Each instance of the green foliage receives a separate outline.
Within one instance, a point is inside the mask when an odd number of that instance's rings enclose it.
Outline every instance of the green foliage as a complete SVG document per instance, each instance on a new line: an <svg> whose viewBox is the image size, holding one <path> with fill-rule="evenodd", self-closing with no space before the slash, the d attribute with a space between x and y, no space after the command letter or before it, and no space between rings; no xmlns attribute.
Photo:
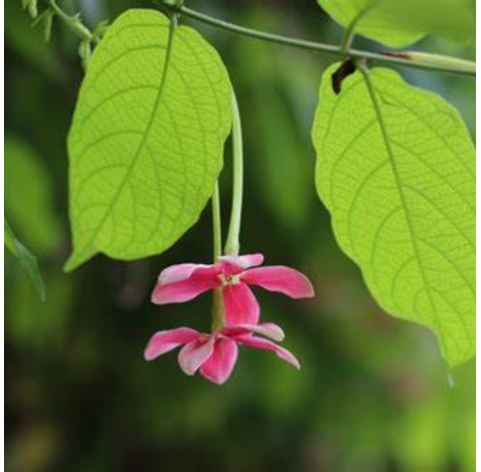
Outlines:
<svg viewBox="0 0 481 472"><path fill-rule="evenodd" d="M37 18L38 14L38 9L37 0L22 0L22 7L29 12L30 16L33 18Z"/></svg>
<svg viewBox="0 0 481 472"><path fill-rule="evenodd" d="M341 95L336 95L332 88L332 74L340 65L335 65L324 75L320 92L320 102L314 126L313 137L318 157L316 179L319 195L332 214L334 229L341 247L361 268L371 292L388 313L429 326L439 336L445 358L452 367L475 356L475 150L464 124L455 110L436 95L407 85L397 74L386 69L373 69L366 83L359 71L344 81Z"/></svg>
<svg viewBox="0 0 481 472"><path fill-rule="evenodd" d="M196 221L211 196L222 166L223 145L231 126L231 89L228 75L217 53L197 32L187 27L170 28L166 16L152 10L131 10L119 17L109 29L94 53L81 89L69 137L70 177L70 213L74 242L74 252L65 269L72 270L100 251L114 258L129 260L159 254L177 241Z"/></svg>
<svg viewBox="0 0 481 472"><path fill-rule="evenodd" d="M25 143L11 136L7 136L4 145L4 171L8 177L5 181L5 203L10 220L23 242L36 253L42 255L49 254L58 247L61 235L60 223L55 211L54 196L51 179L39 158Z"/></svg>
<svg viewBox="0 0 481 472"><path fill-rule="evenodd" d="M52 33L53 21L55 14L52 9L48 8L42 14L37 17L32 26L37 27L37 26L43 31L44 37L45 42L49 42L51 39Z"/></svg>
<svg viewBox="0 0 481 472"><path fill-rule="evenodd" d="M23 283L19 273L12 274L9 287L11 295L8 301L9 316L5 318L5 325L9 336L16 346L20 346L27 351L36 350L46 350L52 353L53 349L61 349L64 345L66 332L72 307L74 287L72 279L67 277L58 269L54 271L49 271L45 268L44 273L45 282L48 287L48 299L42 304L27 284Z"/></svg>
<svg viewBox="0 0 481 472"><path fill-rule="evenodd" d="M4 245L17 259L24 271L30 279L41 300L45 300L46 294L44 282L41 275L36 258L15 236L6 218L4 218Z"/></svg>
<svg viewBox="0 0 481 472"><path fill-rule="evenodd" d="M180 372L174 354L154 365L142 360L142 346L153 332L178 326L181 322L202 330L209 329L210 297L202 297L196 302L162 309L145 301L160 268L146 260L126 263L92 264L72 276L59 273L64 254L57 250L44 258L26 238L42 218L31 213L31 224L24 229L10 220L18 238L38 256L48 292L47 302L41 304L16 260L6 254L5 287L5 361L6 390L5 460L7 470L93 472L161 469L180 471L239 471L410 472L474 472L476 459L476 413L475 361L454 370L454 389L447 386L446 370L428 330L383 314L375 305L362 284L356 267L340 251L329 228L328 213L313 198L312 149L307 132L316 100L317 75L330 57L248 40L211 29L206 30L229 65L242 113L246 152L246 196L243 214L244 249L268 252L270 261L289 264L312 276L318 296L305 304L259 292L264 319L280 323L287 333L289 346L303 362L301 376L268 355L243 349L233 379L220 390L201 380L187 378ZM76 66L78 38L56 17L52 43L45 45L40 27L32 29L29 15L22 10L20 0L5 1L5 124L7 134L26 137L35 150L42 150L40 162L55 185L55 206L63 214L67 198L66 177L67 165L63 145L82 71ZM273 31L287 30L331 44L337 25L330 21L314 21L311 9L292 2L271 2L187 2L241 23ZM411 76L458 107L475 134L475 81L451 75L420 72ZM185 239L162 256L162 266L188 261L202 261L211 251L210 222L205 219ZM133 4L132 0L59 1L60 7L81 7L90 27L103 18L114 18ZM422 44L429 50L474 58L474 51L433 41ZM229 210L229 178L222 177L224 210ZM34 183L21 184L18 199ZM67 230L67 218L61 218L62 232ZM457 374L468 367L464 379ZM5 184L14 177L8 172Z"/></svg>
<svg viewBox="0 0 481 472"><path fill-rule="evenodd" d="M52 78L57 78L59 74L59 67L55 60L55 55L51 48L45 42L45 32L40 28L33 28L29 18L22 9L20 2L11 0L4 2L5 16L9 20L5 22L5 39L8 48L20 55L22 59L34 65L44 73Z"/></svg>
<svg viewBox="0 0 481 472"><path fill-rule="evenodd" d="M400 48L416 42L426 34L434 34L458 41L468 41L472 40L475 25L474 20L474 14L467 0L325 0L318 0L321 7L346 29L355 23L355 32L393 47Z"/></svg>

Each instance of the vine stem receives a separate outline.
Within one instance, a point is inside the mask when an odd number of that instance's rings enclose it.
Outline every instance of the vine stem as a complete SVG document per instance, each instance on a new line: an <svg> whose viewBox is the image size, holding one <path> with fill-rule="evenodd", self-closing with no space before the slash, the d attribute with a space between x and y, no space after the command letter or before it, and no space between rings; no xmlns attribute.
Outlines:
<svg viewBox="0 0 481 472"><path fill-rule="evenodd" d="M355 17L346 30L341 44L340 51L343 56L347 55L351 48L352 43L355 35L355 29L357 25L364 15L372 8L372 4L366 7L359 12Z"/></svg>
<svg viewBox="0 0 481 472"><path fill-rule="evenodd" d="M85 41L93 41L93 36L91 32L80 20L77 16L71 16L61 9L55 0L50 0L50 5L53 10L60 19L81 39Z"/></svg>
<svg viewBox="0 0 481 472"><path fill-rule="evenodd" d="M342 57L346 54L355 59L361 59L371 61L380 64L385 64L404 67L476 77L475 63L467 60L468 66L458 64L459 59L446 56L437 56L443 60L435 63L416 59L408 54L400 53L382 53L348 48L343 52L344 47L340 46L304 40L270 33L241 26L204 14L181 5L164 4L165 7L180 14L209 25L229 32L256 39L311 51Z"/></svg>
<svg viewBox="0 0 481 472"><path fill-rule="evenodd" d="M222 254L222 240L221 217L220 198L219 185L216 181L214 192L212 199L212 211L213 233L213 260L214 264L218 262ZM214 288L213 293L212 320L212 328L213 332L218 331L224 327L225 323L225 318L222 288Z"/></svg>
<svg viewBox="0 0 481 472"><path fill-rule="evenodd" d="M233 180L232 203L229 228L225 248L225 254L238 256L240 248L240 233L242 212L244 168L243 159L243 153L242 130L240 114L237 100L234 92L232 95L232 107L233 125L232 129L233 165Z"/></svg>
<svg viewBox="0 0 481 472"><path fill-rule="evenodd" d="M213 258L215 264L222 255L222 239L221 220L220 197L219 185L216 181L213 197L212 195L212 212L213 234Z"/></svg>

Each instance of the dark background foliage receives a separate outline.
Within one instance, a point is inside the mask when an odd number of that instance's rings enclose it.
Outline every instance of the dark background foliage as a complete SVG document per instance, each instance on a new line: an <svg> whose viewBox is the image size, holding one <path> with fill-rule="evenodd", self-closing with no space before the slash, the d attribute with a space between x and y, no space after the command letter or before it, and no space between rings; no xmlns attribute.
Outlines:
<svg viewBox="0 0 481 472"><path fill-rule="evenodd" d="M180 373L174 355L147 364L142 357L143 346L154 331L182 325L208 328L209 296L183 306L158 308L149 303L149 293L161 268L180 261L208 262L211 257L210 211L206 210L201 221L173 249L158 257L131 263L116 262L99 257L69 276L60 270L69 250L66 137L82 73L77 54L77 40L56 21L52 42L46 45L17 0L5 1L6 14L6 145L6 211L18 236L39 256L48 291L47 302L41 303L13 259L6 258L6 449L7 471L206 471L406 471L413 472L474 471L475 409L474 362L448 375L433 337L426 329L384 315L366 291L358 270L339 250L331 232L328 214L316 196L313 182L314 152L309 140L320 75L331 59L315 54L252 41L195 24L221 52L239 98L245 131L247 177L243 229L243 252L265 252L268 262L293 265L311 276L318 294L314 301L294 303L279 296L260 294L264 317L283 325L288 335L286 343L300 358L304 369L298 373L268 353L243 351L232 380L221 388ZM242 24L321 41L340 42L341 31L312 0L296 1L192 1L189 6ZM475 88L473 80L406 70L401 73L410 81L438 92L460 109L470 128L474 130ZM133 6L153 7L153 3L122 0L85 0L76 2L90 27ZM427 39L418 48L470 58L474 50ZM229 145L222 183L224 214L229 208ZM373 48L377 45L358 39L358 46Z"/></svg>

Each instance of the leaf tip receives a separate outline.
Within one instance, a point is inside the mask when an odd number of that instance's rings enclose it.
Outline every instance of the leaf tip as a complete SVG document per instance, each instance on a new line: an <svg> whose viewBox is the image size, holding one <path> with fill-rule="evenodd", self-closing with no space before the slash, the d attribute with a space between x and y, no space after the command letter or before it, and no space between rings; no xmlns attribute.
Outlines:
<svg viewBox="0 0 481 472"><path fill-rule="evenodd" d="M75 249L64 265L63 268L64 273L69 273L73 271L93 257L95 254L95 250L89 250L77 251Z"/></svg>

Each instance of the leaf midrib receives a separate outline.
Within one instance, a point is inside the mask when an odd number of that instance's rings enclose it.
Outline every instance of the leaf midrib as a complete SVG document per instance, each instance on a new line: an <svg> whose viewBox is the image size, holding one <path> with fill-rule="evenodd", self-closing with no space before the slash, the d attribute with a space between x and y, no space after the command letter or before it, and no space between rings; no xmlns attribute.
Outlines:
<svg viewBox="0 0 481 472"><path fill-rule="evenodd" d="M374 85L370 77L370 72L364 66L360 66L359 69L363 77L374 109L376 114L388 157L391 163L393 174L405 217L408 230L411 236L412 245L417 263L430 304L435 317L442 343L446 345L443 326L439 317L429 283L426 275L413 225L410 216L406 197L404 193L404 189L401 181L397 164L391 145L386 126L376 93Z"/></svg>

